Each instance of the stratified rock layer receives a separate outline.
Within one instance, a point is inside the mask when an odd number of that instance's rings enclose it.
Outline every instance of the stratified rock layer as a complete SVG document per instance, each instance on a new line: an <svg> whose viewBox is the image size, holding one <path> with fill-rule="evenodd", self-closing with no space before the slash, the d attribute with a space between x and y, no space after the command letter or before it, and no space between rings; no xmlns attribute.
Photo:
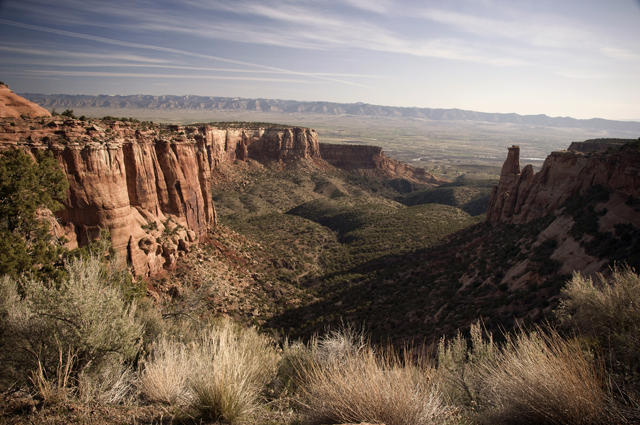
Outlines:
<svg viewBox="0 0 640 425"><path fill-rule="evenodd" d="M225 129L208 126L191 127L155 126L125 122L66 119L31 120L24 116L19 120L1 120L0 149L51 150L59 162L71 183L64 210L58 213L59 225L54 231L68 239L70 248L85 245L98 236L101 229L109 230L114 248L138 276L153 274L164 268L172 267L181 253L189 251L189 246L216 221L215 209L210 196L211 172L220 163L248 159L286 161L301 159L320 160L317 134L311 129L291 128Z"/></svg>

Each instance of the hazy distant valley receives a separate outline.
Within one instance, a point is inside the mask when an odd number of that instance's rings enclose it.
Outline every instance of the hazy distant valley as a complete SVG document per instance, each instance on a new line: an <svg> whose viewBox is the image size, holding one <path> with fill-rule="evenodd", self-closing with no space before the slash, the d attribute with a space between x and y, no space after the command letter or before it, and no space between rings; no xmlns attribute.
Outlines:
<svg viewBox="0 0 640 425"><path fill-rule="evenodd" d="M24 95L29 99L49 109L56 108L59 112L72 108L77 116L120 116L158 122L186 123L219 121L272 122L316 129L323 143L350 143L381 146L388 156L415 166L423 167L436 174L454 178L463 173L477 174L481 177L498 176L504 157L504 149L513 144L521 145L523 163L531 163L538 169L551 151L566 149L571 142L603 137L632 138L640 132L640 123L603 120L579 120L568 118L481 113L472 111L389 107L360 104L340 104L324 102L302 102L256 99L209 98L194 96L138 96Z"/></svg>

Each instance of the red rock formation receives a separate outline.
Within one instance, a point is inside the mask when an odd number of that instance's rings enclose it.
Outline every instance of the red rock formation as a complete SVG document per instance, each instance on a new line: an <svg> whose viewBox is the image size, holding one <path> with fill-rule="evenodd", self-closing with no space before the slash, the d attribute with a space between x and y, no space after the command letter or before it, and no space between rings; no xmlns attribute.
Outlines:
<svg viewBox="0 0 640 425"><path fill-rule="evenodd" d="M149 275L174 264L181 251L187 251L191 243L217 221L210 194L210 173L220 162L251 158L265 160L320 159L316 131L299 128L263 129L221 129L208 126L180 128L152 127L121 122L65 120L30 120L23 117L19 119L0 119L0 149L51 150L59 161L70 182L70 190L63 210L57 214L60 225L56 230L57 235L63 234L70 240L69 247L83 246L99 235L101 228L110 230L113 247L138 275Z"/></svg>
<svg viewBox="0 0 640 425"><path fill-rule="evenodd" d="M593 139L580 142L572 142L568 149L570 151L586 153L596 152L601 151L605 151L611 148L615 149L629 142L634 142L640 139L601 138L597 139Z"/></svg>
<svg viewBox="0 0 640 425"><path fill-rule="evenodd" d="M610 151L585 154L579 152L567 151L554 152L549 155L538 173L534 173L532 166L528 164L520 173L519 160L519 147L515 146L509 149L509 154L503 167L499 184L494 186L487 214L486 221L494 225L501 223L524 223L541 217L556 210L569 199L584 193L590 186L599 185L614 191L621 197L636 196L640 195L640 150L631 147Z"/></svg>
<svg viewBox="0 0 640 425"><path fill-rule="evenodd" d="M39 117L50 117L51 115L47 110L13 93L8 86L0 84L0 117L9 117L18 118L22 116L30 118Z"/></svg>
<svg viewBox="0 0 640 425"><path fill-rule="evenodd" d="M319 143L321 158L336 167L350 171L369 172L373 174L389 178L405 178L429 184L438 185L450 182L435 176L421 168L415 168L390 158L386 157L381 147L374 146L354 145L347 145Z"/></svg>

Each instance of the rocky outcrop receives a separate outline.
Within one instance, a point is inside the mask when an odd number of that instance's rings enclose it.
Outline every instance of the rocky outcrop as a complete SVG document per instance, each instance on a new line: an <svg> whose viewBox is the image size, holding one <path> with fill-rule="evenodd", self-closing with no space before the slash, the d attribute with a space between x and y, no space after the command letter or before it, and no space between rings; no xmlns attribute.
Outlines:
<svg viewBox="0 0 640 425"><path fill-rule="evenodd" d="M321 158L317 133L314 129L292 127L274 128L219 128L206 125L201 127L186 127L185 131L199 140L203 140L210 148L210 159L215 166L222 162L251 159L262 161L289 161L303 159L317 160Z"/></svg>
<svg viewBox="0 0 640 425"><path fill-rule="evenodd" d="M599 185L612 191L622 198L637 197L640 193L640 149L633 144L628 144L616 149L586 154L574 151L566 151L554 152L549 155L538 173L534 173L533 167L529 164L520 171L519 158L519 146L509 147L509 154L503 166L499 183L493 189L487 214L486 221L494 225L501 223L524 223L541 217L558 209L569 199L585 193L590 186Z"/></svg>
<svg viewBox="0 0 640 425"><path fill-rule="evenodd" d="M179 247L184 251L211 225L215 224L215 211L210 196L210 164L205 143L179 135L158 135L155 130L144 130L128 123L81 122L77 120L53 121L43 125L33 122L23 123L32 131L25 131L22 126L11 126L10 131L0 132L0 145L1 149L23 148L30 151L51 150L69 179L70 187L64 209L57 214L59 225L55 230L59 237L63 235L69 240L68 247L83 246L99 235L101 229L109 229L113 247L138 275L148 275L173 265L180 254Z"/></svg>
<svg viewBox="0 0 640 425"><path fill-rule="evenodd" d="M438 185L450 182L450 181L439 178L426 171L425 169L412 167L388 157L384 153L381 147L374 146L356 145L334 144L320 143L320 153L323 160L336 167L350 171L357 171L366 174L373 174L389 178L404 178L429 184Z"/></svg>
<svg viewBox="0 0 640 425"><path fill-rule="evenodd" d="M45 109L13 93L8 86L0 84L0 117L11 117L15 118L24 117L30 118L39 117L48 117L52 115Z"/></svg>

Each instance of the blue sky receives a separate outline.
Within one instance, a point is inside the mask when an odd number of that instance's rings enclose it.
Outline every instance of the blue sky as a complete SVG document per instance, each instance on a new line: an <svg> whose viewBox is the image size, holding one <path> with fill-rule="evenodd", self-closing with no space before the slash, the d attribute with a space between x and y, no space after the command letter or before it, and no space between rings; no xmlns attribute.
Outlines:
<svg viewBox="0 0 640 425"><path fill-rule="evenodd" d="M591 1L587 0L526 1L473 0L419 1L397 0L260 0L161 0L0 0L0 78L16 92L86 94L164 94L286 99L310 101L361 102L384 105L467 109L476 111L565 116L579 118L640 119L640 0Z"/></svg>

